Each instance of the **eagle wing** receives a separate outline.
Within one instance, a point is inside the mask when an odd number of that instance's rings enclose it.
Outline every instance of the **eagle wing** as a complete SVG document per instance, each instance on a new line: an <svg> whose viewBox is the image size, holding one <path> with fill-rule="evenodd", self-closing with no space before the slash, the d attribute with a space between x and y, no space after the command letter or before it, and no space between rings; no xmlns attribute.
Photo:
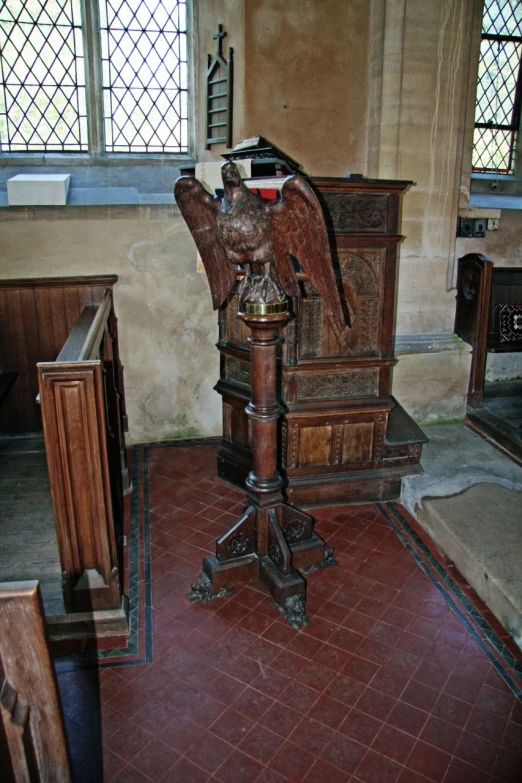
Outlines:
<svg viewBox="0 0 522 783"><path fill-rule="evenodd" d="M176 201L194 239L203 262L210 287L214 309L220 308L235 282L237 271L237 267L227 259L226 253L217 236L216 227L216 220L221 202L219 198L211 196L195 177L185 176L178 179L175 184L174 191Z"/></svg>
<svg viewBox="0 0 522 783"><path fill-rule="evenodd" d="M296 295L297 279L290 256L295 256L319 293L324 299L342 336L346 336L350 321L348 313L343 307L332 262L330 247L322 210L317 197L302 177L296 174L285 181L282 190L282 200L267 204L267 210L272 223L272 241L276 255L277 269L281 282L289 295Z"/></svg>

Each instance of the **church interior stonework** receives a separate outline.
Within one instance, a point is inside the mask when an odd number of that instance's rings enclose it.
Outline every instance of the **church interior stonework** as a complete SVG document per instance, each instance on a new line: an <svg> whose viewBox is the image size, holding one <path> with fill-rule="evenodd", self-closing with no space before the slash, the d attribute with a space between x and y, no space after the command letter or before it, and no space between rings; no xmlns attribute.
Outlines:
<svg viewBox="0 0 522 783"><path fill-rule="evenodd" d="M57 783L518 783L522 777L522 2L517 0L48 0L7 0L0 10L0 780Z"/></svg>

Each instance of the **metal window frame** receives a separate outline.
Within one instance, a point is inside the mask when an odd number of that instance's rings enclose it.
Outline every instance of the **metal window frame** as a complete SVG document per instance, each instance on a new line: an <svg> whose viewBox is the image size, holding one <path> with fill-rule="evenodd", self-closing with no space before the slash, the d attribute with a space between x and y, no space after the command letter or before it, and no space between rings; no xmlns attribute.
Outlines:
<svg viewBox="0 0 522 783"><path fill-rule="evenodd" d="M105 165L112 167L143 164L156 165L179 162L186 163L195 159L195 112L197 103L196 99L194 57L194 0L186 0L188 79L188 102L189 110L187 134L188 138L188 152L170 153L114 153L105 151L105 139L103 105L101 46L98 0L80 0L82 19L82 35L84 47L85 75L87 114L87 132L90 152L0 152L0 166L10 165L33 166L40 164L63 166Z"/></svg>
<svg viewBox="0 0 522 783"><path fill-rule="evenodd" d="M511 176L517 172L518 166L518 155L517 151L520 126L522 103L522 57L519 65L514 97L513 104L512 122L509 124L484 123L474 122L474 129L482 129L501 130L511 133L511 139L509 157L509 169L501 169L478 167L472 165L471 172L478 174L489 174L493 175L498 174ZM481 34L481 45L484 40L490 41L507 42L513 42L516 44L522 44L522 36L482 33ZM478 89L479 81L477 81L477 91Z"/></svg>

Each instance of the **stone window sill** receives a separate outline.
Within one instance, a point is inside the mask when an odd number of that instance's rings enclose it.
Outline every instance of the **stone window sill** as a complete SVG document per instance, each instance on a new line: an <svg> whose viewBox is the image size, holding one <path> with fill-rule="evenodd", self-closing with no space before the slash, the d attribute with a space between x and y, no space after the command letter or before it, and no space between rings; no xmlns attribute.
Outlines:
<svg viewBox="0 0 522 783"><path fill-rule="evenodd" d="M474 192L470 194L469 205L470 208L482 208L501 209L522 210L522 195L512 195L493 192L489 193L476 193Z"/></svg>
<svg viewBox="0 0 522 783"><path fill-rule="evenodd" d="M490 174L480 174L476 173L471 175L471 189L469 207L505 209L522 209L522 178L512 175L502 175L494 176ZM493 189L491 186L493 182L497 185Z"/></svg>
<svg viewBox="0 0 522 783"><path fill-rule="evenodd" d="M75 206L91 206L148 205L175 205L174 194L164 193L141 193L135 188L100 187L98 188L73 188L69 190L66 207ZM9 208L7 196L7 190L0 191L0 208ZM50 205L40 205L48 208ZM37 208L38 204L33 206ZM19 208L11 206L11 208Z"/></svg>
<svg viewBox="0 0 522 783"><path fill-rule="evenodd" d="M19 173L62 173L71 175L71 181L66 207L75 207L132 205L139 206L162 205L175 205L173 190L175 181L180 175L180 168L194 162L193 158L155 158L143 156L125 160L108 158L101 161L85 156L74 156L58 155L50 160L49 156L42 156L41 162L36 163L26 157L15 158L11 156L3 158L0 154L0 208L9 208L7 196L7 180Z"/></svg>

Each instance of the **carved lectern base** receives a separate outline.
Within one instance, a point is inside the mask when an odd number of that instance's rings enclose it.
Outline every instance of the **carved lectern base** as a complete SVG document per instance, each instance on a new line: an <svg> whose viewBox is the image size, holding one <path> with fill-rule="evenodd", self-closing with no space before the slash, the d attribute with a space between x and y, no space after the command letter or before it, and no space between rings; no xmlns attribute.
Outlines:
<svg viewBox="0 0 522 783"><path fill-rule="evenodd" d="M245 481L248 506L243 513L216 542L216 555L203 559L203 572L187 597L192 602L206 601L226 594L239 585L256 581L263 583L269 590L276 606L295 629L308 624L305 607L305 580L300 573L335 564L331 549L313 530L314 521L311 516L283 502L282 480L276 469L277 445L277 422L282 410L277 400L276 387L277 354L279 328L289 319L287 300L271 303L242 302L239 315L250 328L252 399L245 410L252 423L253 470Z"/></svg>
<svg viewBox="0 0 522 783"><path fill-rule="evenodd" d="M187 597L192 602L206 601L231 593L234 587L250 582L261 582L269 589L276 607L295 629L308 624L305 608L305 580L299 572L310 572L336 563L332 556L332 550L313 530L313 518L283 502L268 509L257 508L253 505L248 506L243 514L216 542L216 556L203 559L203 572Z"/></svg>

